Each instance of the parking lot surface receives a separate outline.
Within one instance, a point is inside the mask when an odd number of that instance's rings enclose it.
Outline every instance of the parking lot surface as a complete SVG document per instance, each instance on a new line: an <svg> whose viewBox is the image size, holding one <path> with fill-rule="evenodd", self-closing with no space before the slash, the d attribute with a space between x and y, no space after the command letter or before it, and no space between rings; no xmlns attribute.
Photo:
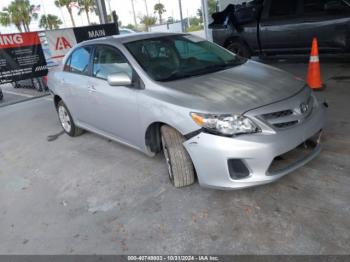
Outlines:
<svg viewBox="0 0 350 262"><path fill-rule="evenodd" d="M61 128L51 101L47 97L0 108L0 254L196 254L204 253L221 254L350 254L350 103L350 63L327 62L322 64L323 77L328 87L322 93L330 104L323 140L324 148L320 156L304 167L273 184L239 191L220 191L201 188L198 184L184 189L175 189L169 184L166 167L162 155L152 159L134 150L89 133L77 138L62 135L52 142L47 142L47 136L60 133ZM266 61L271 64L305 78L307 64L302 61Z"/></svg>
<svg viewBox="0 0 350 262"><path fill-rule="evenodd" d="M34 98L41 97L47 95L47 93L45 92L39 92L33 88L13 88L11 84L3 84L5 85L0 85L0 87L3 92L4 97L3 98L0 102L0 108L6 106L18 103L24 101L30 100Z"/></svg>

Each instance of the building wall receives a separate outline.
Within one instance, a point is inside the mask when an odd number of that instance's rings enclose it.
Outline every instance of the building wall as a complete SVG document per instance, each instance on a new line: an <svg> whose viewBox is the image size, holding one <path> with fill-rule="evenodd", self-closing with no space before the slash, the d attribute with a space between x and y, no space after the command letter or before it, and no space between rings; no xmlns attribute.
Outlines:
<svg viewBox="0 0 350 262"><path fill-rule="evenodd" d="M164 32L181 33L182 31L181 22L177 22L169 24L156 25L150 26L149 29L150 32Z"/></svg>
<svg viewBox="0 0 350 262"><path fill-rule="evenodd" d="M239 4L243 2L249 2L249 0L219 0L219 2L220 10L224 10L227 6L229 4Z"/></svg>

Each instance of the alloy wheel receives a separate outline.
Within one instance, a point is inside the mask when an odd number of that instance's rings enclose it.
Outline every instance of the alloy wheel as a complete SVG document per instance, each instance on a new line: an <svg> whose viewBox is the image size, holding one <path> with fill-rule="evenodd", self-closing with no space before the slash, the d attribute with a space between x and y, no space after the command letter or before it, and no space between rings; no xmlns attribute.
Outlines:
<svg viewBox="0 0 350 262"><path fill-rule="evenodd" d="M63 128L67 133L71 132L72 126L70 117L67 111L64 106L59 106L58 111L58 113L61 124Z"/></svg>

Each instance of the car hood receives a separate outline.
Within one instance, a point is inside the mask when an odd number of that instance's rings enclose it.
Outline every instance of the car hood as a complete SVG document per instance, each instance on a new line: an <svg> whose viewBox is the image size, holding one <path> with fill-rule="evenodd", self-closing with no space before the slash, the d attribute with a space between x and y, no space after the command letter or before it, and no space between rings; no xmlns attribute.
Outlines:
<svg viewBox="0 0 350 262"><path fill-rule="evenodd" d="M181 106L189 107L203 112L214 113L229 113L242 114L250 110L286 99L295 95L305 87L304 81L286 72L270 66L248 60L248 62L233 68L205 75L188 78L170 82L164 82L160 84L167 88L171 95L173 102Z"/></svg>

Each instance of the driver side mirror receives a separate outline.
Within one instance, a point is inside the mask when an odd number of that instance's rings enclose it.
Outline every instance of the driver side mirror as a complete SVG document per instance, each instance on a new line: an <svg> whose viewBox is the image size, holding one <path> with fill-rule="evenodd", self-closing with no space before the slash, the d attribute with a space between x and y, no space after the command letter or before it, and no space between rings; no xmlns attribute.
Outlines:
<svg viewBox="0 0 350 262"><path fill-rule="evenodd" d="M116 73L118 74L113 74L108 76L107 81L110 86L131 86L132 84L132 80L128 74L124 73Z"/></svg>

